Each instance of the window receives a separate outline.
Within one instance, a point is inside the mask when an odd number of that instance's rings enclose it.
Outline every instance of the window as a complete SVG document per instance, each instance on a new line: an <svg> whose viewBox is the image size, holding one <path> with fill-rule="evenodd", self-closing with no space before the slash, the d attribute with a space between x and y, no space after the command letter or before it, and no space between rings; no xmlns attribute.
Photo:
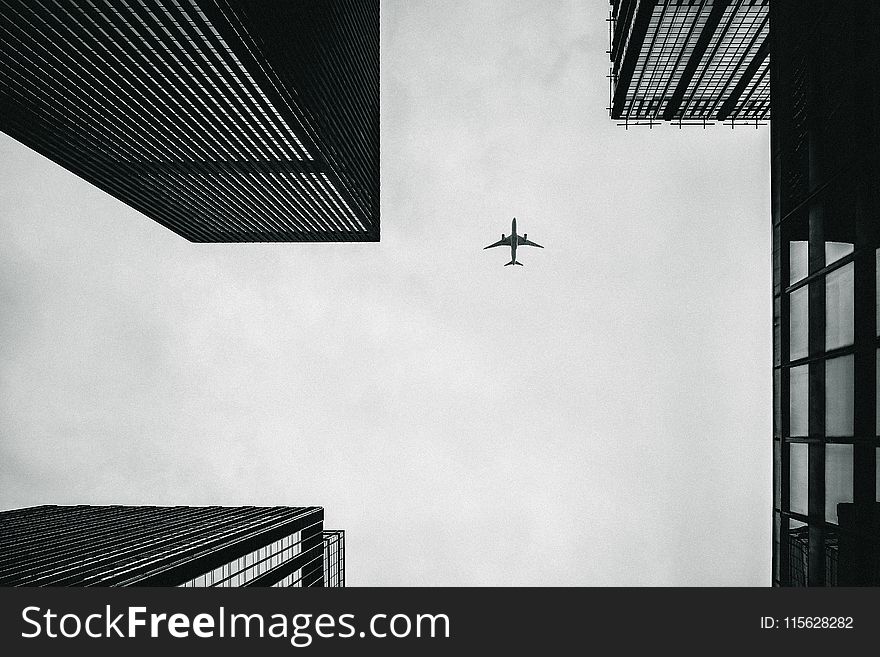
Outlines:
<svg viewBox="0 0 880 657"><path fill-rule="evenodd" d="M790 415L789 436L797 437L808 436L808 394L809 388L808 373L809 365L798 366L789 370L790 380L790 396L789 405Z"/></svg>
<svg viewBox="0 0 880 657"><path fill-rule="evenodd" d="M825 349L829 350L852 345L854 333L853 299L854 279L854 264L850 263L826 275L826 330ZM792 315L792 324L795 316Z"/></svg>
<svg viewBox="0 0 880 657"><path fill-rule="evenodd" d="M853 252L854 248L852 243L844 242L825 241L825 263L827 266Z"/></svg>
<svg viewBox="0 0 880 657"><path fill-rule="evenodd" d="M789 359L793 361L808 356L808 316L809 304L808 287L804 286L792 292L789 296L790 306L789 311L790 319L789 342Z"/></svg>
<svg viewBox="0 0 880 657"><path fill-rule="evenodd" d="M781 446L780 441L774 440L773 444L774 460L774 507L779 508L781 504L781 468L782 464L781 459Z"/></svg>
<svg viewBox="0 0 880 657"><path fill-rule="evenodd" d="M825 367L825 409L826 413L825 422L825 436L853 436L853 406L854 402L853 379L853 355L827 360Z"/></svg>
<svg viewBox="0 0 880 657"><path fill-rule="evenodd" d="M825 521L833 523L838 523L837 505L841 502L853 502L853 446L846 444L827 444L825 451Z"/></svg>
<svg viewBox="0 0 880 657"><path fill-rule="evenodd" d="M789 468L790 480L789 484L790 490L790 511L796 513L807 515L808 511L808 445L803 443L791 443L790 448L790 457Z"/></svg>
<svg viewBox="0 0 880 657"><path fill-rule="evenodd" d="M805 278L808 274L809 261L808 258L808 242L803 240L789 242L789 286Z"/></svg>

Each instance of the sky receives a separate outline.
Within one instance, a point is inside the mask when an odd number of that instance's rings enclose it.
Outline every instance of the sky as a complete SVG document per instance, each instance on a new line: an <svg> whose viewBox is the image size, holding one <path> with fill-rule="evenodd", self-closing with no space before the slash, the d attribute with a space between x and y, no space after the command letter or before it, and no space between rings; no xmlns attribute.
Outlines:
<svg viewBox="0 0 880 657"><path fill-rule="evenodd" d="M192 244L0 133L0 509L46 504L323 505L326 527L345 529L347 585L766 586L770 584L772 359L769 128L622 128L608 118L607 4L574 0L389 0L381 3L381 242L368 244ZM520 231L547 248L517 250L522 267L504 267L509 249L482 250L509 231L514 215Z"/></svg>

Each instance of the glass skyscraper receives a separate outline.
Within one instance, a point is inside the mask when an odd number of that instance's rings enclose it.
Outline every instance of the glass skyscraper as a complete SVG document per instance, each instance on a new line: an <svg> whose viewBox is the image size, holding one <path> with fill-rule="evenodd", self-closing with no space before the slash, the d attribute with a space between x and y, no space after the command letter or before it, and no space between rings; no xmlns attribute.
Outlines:
<svg viewBox="0 0 880 657"><path fill-rule="evenodd" d="M306 0L267 2L260 0L77 0L58 3L8 0L0 3L0 130L193 242L289 241L378 241L379 235L379 0Z"/></svg>
<svg viewBox="0 0 880 657"><path fill-rule="evenodd" d="M342 531L323 531L323 510L319 507L215 507L81 506L42 506L0 512L0 586L174 586L187 587L302 586L344 586L344 562L342 556ZM328 551L328 535L335 538L335 547Z"/></svg>
<svg viewBox="0 0 880 657"><path fill-rule="evenodd" d="M878 242L878 144L877 115L880 110L876 72L880 63L880 12L874 2L775 1L771 4L772 46L771 86L773 90L772 155L774 267L774 582L779 585L880 585L880 557L877 466L880 428L877 406L878 364L877 280Z"/></svg>
<svg viewBox="0 0 880 657"><path fill-rule="evenodd" d="M734 120L747 121L768 119L770 110L769 69L769 0L611 0L611 117L636 124L662 121L693 122Z"/></svg>

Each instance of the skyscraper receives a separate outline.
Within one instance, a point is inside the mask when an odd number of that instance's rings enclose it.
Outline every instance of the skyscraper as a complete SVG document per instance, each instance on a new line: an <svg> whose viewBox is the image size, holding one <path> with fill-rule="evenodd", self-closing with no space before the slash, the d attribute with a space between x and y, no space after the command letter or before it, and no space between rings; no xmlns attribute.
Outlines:
<svg viewBox="0 0 880 657"><path fill-rule="evenodd" d="M81 0L59 3L6 0L0 3L0 130L193 242L280 241L377 241L379 237L379 133L378 0L303 0L269 3L256 0Z"/></svg>
<svg viewBox="0 0 880 657"><path fill-rule="evenodd" d="M878 511L878 460L880 420L877 409L878 362L877 277L879 200L876 190L879 158L877 120L880 107L880 88L875 80L880 60L880 12L874 2L773 1L771 9L773 119L772 128L772 200L774 253L774 582L783 585L880 585L880 515Z"/></svg>
<svg viewBox="0 0 880 657"><path fill-rule="evenodd" d="M773 456L774 460L773 584L778 585L880 585L880 438L880 412L877 405L880 380L878 297L880 195L876 192L880 171L880 82L880 7L874 2L828 2L821 0L631 0L612 0L613 25L611 54L616 78L611 113L613 118L658 120L746 118L768 118L770 109L768 92L772 92L771 157L771 218L773 230L774 388ZM696 77L702 73L715 83L707 86Z"/></svg>
<svg viewBox="0 0 880 657"><path fill-rule="evenodd" d="M335 553L330 565L325 562L326 540L323 534L323 510L319 507L215 507L81 506L42 506L0 512L0 586L179 586L183 587L300 586L344 586L344 562ZM326 532L337 537L340 547L342 532ZM333 581L324 580L329 567Z"/></svg>
<svg viewBox="0 0 880 657"><path fill-rule="evenodd" d="M768 66L769 0L611 0L611 117L636 123L662 121L762 120L769 118L770 102Z"/></svg>

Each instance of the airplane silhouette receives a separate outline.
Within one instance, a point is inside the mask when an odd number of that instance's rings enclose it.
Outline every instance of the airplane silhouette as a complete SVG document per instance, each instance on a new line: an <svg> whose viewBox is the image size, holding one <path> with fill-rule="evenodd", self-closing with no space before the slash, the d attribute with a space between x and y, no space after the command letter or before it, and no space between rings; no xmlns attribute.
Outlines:
<svg viewBox="0 0 880 657"><path fill-rule="evenodd" d="M512 221L511 235L507 237L502 233L501 240L483 248L486 249L501 246L510 246L511 250L511 261L503 266L514 265L524 266L520 262L516 261L516 250L518 245L524 245L544 248L543 246L527 240L527 233L520 236L516 234L516 218L514 217Z"/></svg>

